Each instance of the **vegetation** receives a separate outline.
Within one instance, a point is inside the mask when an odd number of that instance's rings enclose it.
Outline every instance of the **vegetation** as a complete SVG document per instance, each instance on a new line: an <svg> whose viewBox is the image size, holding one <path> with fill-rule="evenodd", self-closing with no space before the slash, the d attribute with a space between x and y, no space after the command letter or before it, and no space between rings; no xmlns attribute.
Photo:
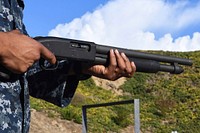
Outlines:
<svg viewBox="0 0 200 133"><path fill-rule="evenodd" d="M102 103L125 100L140 98L140 106L141 130L142 132L163 133L168 133L174 131L191 133L195 133L199 132L200 120L200 75L199 73L200 69L195 67L186 67L184 73L179 75L174 75L166 73L149 74L141 73L136 73L134 77L126 80L127 81L119 88L123 90L124 94L123 96L118 96L113 94L112 92L99 87L95 86L94 81L91 79L80 82L72 103L68 107L64 108L60 108L53 105L37 99L31 98L31 107L39 110L47 111L50 117L60 117L64 119L72 120L78 123L82 123L82 117L81 106L87 104ZM117 132L120 129L125 127L131 124L133 125L133 105L119 105L115 106L109 107L104 107L89 109L87 113L88 115L88 128L90 132L100 132L113 131ZM192 59L194 62L194 66L200 66L200 52L195 52L181 53L165 52L161 52L158 54L165 54Z"/></svg>

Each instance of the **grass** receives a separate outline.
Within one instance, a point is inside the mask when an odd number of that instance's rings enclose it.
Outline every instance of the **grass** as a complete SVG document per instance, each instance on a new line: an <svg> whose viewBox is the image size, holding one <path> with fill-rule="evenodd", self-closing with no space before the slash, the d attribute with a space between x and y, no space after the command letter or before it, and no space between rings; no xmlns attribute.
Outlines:
<svg viewBox="0 0 200 133"><path fill-rule="evenodd" d="M174 75L166 73L149 74L141 73L136 73L133 78L128 79L120 88L125 92L123 96L115 96L112 92L96 86L92 79L81 81L79 85L73 100L69 106L65 108L60 108L53 105L37 99L31 98L31 107L36 109L36 110L49 112L49 116L54 117L60 117L63 119L72 120L80 124L82 120L81 115L81 109L82 105L89 104L102 103L139 98L140 100L140 107L141 129L142 132L162 133L168 133L174 131L192 133L198 133L200 122L200 73L199 75L200 69L199 68L191 67L184 67L185 71L179 75ZM116 132L120 129L125 127L129 125L133 125L132 114L133 111L129 105L124 106L117 106L94 109L88 110L88 125L90 132L102 132L111 131ZM191 58L194 62L194 66L200 66L200 51L195 51L197 52L180 53L167 52L166 54L186 58ZM160 55L165 52L159 52Z"/></svg>

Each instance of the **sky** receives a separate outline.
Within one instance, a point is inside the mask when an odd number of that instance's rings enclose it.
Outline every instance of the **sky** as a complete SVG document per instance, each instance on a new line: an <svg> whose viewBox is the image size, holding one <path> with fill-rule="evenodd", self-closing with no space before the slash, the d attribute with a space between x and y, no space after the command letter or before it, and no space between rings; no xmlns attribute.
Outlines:
<svg viewBox="0 0 200 133"><path fill-rule="evenodd" d="M52 2L49 0L35 0L33 1L25 0L25 8L24 21L28 31L31 36L53 36L76 39L90 41L100 44L138 50L153 50L176 51L195 51L200 50L200 0L83 0L57 0L57 2Z"/></svg>
<svg viewBox="0 0 200 133"><path fill-rule="evenodd" d="M106 3L109 0L24 0L25 4L24 15L24 22L28 31L31 36L46 35L48 35L48 32L57 26L58 24L63 23L68 23L74 19L74 18L78 18L85 14L85 13L89 11L91 12L93 11L99 6Z"/></svg>

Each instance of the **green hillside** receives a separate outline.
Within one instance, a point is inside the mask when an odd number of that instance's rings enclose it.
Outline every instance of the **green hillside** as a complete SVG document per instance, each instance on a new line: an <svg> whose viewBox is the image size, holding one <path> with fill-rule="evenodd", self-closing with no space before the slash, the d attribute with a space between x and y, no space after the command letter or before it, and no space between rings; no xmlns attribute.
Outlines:
<svg viewBox="0 0 200 133"><path fill-rule="evenodd" d="M140 107L141 129L142 132L162 133L170 133L174 131L189 133L195 133L199 132L200 122L200 73L199 75L200 68L196 68L195 66L200 66L200 52L199 51L195 52L182 53L168 52L159 52L159 54L171 55L179 57L188 58L192 59L194 62L194 67L184 67L185 71L179 75L174 75L166 73L149 74L141 73L136 73L134 77L127 80L124 85L120 86L123 91L124 96L118 96L113 94L112 92L99 87L95 86L94 81L91 79L84 81L80 82L75 96L72 103L67 107L62 109L57 107L53 105L37 99L31 98L31 107L40 110L47 111L50 117L60 117L64 119L72 120L78 123L81 123L81 109L82 105L89 104L111 102L116 101L133 99L138 98L140 99ZM88 127L90 132L100 132L113 131L117 132L120 129L125 127L131 124L133 125L133 105L120 105L118 106L108 107L88 110Z"/></svg>

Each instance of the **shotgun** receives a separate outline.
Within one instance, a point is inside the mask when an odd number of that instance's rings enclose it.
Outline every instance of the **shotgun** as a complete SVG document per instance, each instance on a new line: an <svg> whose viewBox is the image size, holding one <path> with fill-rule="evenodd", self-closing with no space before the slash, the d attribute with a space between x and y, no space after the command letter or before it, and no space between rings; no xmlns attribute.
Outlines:
<svg viewBox="0 0 200 133"><path fill-rule="evenodd" d="M58 61L59 60L71 60L92 65L97 65L95 64L104 65L108 65L109 61L109 53L110 49L116 49L120 52L124 52L129 59L129 60L134 62L136 66L136 72L152 73L156 73L160 71L163 72L168 72L172 74L181 74L184 70L182 66L180 65L192 66L193 63L191 59L181 58L156 54L141 52L134 50L122 48L108 46L97 44L93 42L79 40L62 38L58 37L50 37L46 36L48 37L35 37L34 39L41 43L52 52L54 53ZM47 70L50 68L45 67L44 63L45 61L44 59L40 59L39 63L41 67L42 68ZM51 68L49 69L53 69L55 68Z"/></svg>

